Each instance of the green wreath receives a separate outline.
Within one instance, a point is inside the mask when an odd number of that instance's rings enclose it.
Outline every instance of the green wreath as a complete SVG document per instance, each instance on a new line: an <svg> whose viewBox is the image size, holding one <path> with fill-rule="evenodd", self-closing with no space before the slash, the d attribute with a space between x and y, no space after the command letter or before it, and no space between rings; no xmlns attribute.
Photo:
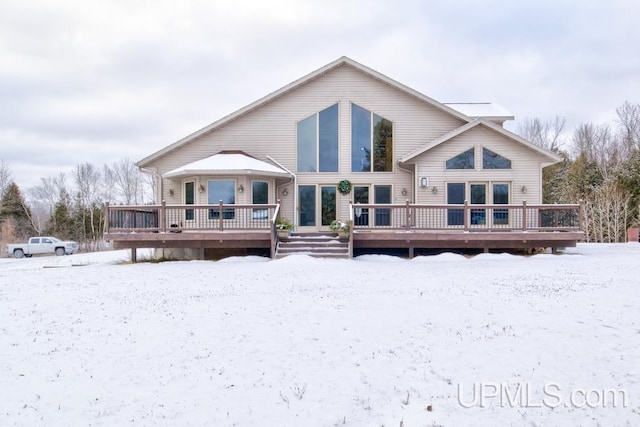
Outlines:
<svg viewBox="0 0 640 427"><path fill-rule="evenodd" d="M352 188L352 185L350 181L345 179L345 180L340 181L338 185L338 189L341 194L346 195L350 193Z"/></svg>

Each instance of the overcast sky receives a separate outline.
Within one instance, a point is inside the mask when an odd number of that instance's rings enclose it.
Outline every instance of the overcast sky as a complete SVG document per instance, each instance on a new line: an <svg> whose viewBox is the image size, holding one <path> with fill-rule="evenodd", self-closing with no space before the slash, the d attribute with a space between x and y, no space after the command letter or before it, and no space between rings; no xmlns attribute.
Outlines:
<svg viewBox="0 0 640 427"><path fill-rule="evenodd" d="M442 102L498 102L519 118L565 116L570 130L580 123L610 121L623 101L640 102L640 0L567 1L397 0L271 0L267 1L169 0L0 0L0 159L9 164L14 179L23 190L39 183L40 178L71 171L78 163L89 162L101 167L126 157L136 161L320 67L344 55Z"/></svg>

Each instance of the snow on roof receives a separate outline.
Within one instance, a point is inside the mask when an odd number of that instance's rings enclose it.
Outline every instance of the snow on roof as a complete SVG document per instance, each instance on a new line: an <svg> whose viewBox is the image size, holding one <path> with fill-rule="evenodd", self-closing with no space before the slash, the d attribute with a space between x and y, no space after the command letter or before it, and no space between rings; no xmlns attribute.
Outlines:
<svg viewBox="0 0 640 427"><path fill-rule="evenodd" d="M221 152L211 156L185 165L165 173L164 177L171 178L205 174L210 175L232 174L236 175L240 174L245 175L253 174L271 176L291 176L288 172L273 165L262 161L241 152Z"/></svg>
<svg viewBox="0 0 640 427"><path fill-rule="evenodd" d="M486 102L479 103L445 103L445 105L471 118L500 118L506 120L514 119L513 114L499 104Z"/></svg>

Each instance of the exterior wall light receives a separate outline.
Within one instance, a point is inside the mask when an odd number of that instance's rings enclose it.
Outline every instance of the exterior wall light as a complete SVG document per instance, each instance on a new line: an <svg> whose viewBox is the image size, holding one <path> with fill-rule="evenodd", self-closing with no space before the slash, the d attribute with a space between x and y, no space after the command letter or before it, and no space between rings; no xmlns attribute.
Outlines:
<svg viewBox="0 0 640 427"><path fill-rule="evenodd" d="M240 184L237 190L239 193L243 193L244 192L244 188L242 184Z"/></svg>

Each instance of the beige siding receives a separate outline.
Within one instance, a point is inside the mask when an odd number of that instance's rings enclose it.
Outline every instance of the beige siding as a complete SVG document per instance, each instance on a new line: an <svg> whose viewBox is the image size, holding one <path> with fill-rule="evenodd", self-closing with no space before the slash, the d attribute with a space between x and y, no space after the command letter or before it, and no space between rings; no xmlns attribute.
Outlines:
<svg viewBox="0 0 640 427"><path fill-rule="evenodd" d="M339 103L339 173L298 173L296 185L336 185L340 180L347 179L354 185L393 185L393 203L404 203L406 199L423 203L445 203L444 182L465 180L507 181L512 183L512 202L519 203L524 197L531 203L540 202L540 155L533 152L485 128L477 127L416 158L418 176L427 176L432 180L429 190L418 188L412 174L396 165L391 173L351 173L351 103L355 103L393 122L393 139L395 160L416 150L433 140L465 124L462 120L434 107L415 97L370 76L348 65L342 65L256 109L158 159L150 166L162 173L225 150L241 150L261 160L268 161L268 155L290 170L296 172L296 123L334 104ZM445 160L473 146L477 147L476 158L481 160L481 147L484 146L512 160L513 171L444 171ZM279 184L277 195L274 190L270 195L270 202L281 199L283 216L296 220L294 213L295 187L287 184L288 196L281 195L287 180L271 181L272 188ZM163 184L162 198L169 203L182 203L183 180L165 180ZM338 193L338 219L348 219L348 203L353 194L345 196ZM202 195L196 190L196 203L206 203L206 192ZM249 202L249 192L245 190L244 197L238 196L238 203ZM206 187L206 177L194 177L197 189L202 182ZM250 187L250 179L238 178L246 190ZM529 190L526 195L521 194L520 189L525 184ZM434 185L439 189L437 195L430 191ZM168 193L171 187L174 191L173 197Z"/></svg>
<svg viewBox="0 0 640 427"><path fill-rule="evenodd" d="M542 199L541 190L541 163L547 161L541 155L517 143L482 126L476 126L470 130L428 151L415 159L418 170L418 178L422 176L429 178L430 184L428 189L418 188L418 203L433 204L446 203L446 182L505 182L511 184L511 203L521 204L524 200L531 204L541 203ZM445 161L471 148L475 148L475 170L446 170ZM512 161L512 166L511 170L482 169L482 147L484 147ZM526 186L526 193L522 191L522 186ZM437 189L437 193L433 193L433 186Z"/></svg>

